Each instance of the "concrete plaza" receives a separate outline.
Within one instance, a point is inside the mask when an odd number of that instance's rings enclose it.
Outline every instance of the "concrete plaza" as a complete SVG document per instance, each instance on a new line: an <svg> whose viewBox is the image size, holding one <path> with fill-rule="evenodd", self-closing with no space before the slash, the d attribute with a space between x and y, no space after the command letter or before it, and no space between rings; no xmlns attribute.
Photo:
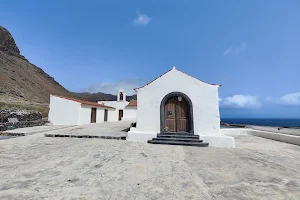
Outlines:
<svg viewBox="0 0 300 200"><path fill-rule="evenodd" d="M82 138L55 138L43 137L47 130L40 133L0 141L0 199L221 199L296 199L300 199L300 146L293 145L248 135L234 135L236 142L236 148L215 148L211 147L205 148L178 146L156 145L118 140L109 140ZM70 132L74 127L63 128L55 131Z"/></svg>

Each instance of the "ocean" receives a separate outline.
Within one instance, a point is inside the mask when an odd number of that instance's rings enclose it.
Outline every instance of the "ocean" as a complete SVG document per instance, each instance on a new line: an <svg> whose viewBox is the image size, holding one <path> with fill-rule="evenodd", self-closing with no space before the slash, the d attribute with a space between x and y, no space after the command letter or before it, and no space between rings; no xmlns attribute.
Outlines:
<svg viewBox="0 0 300 200"><path fill-rule="evenodd" d="M269 126L288 127L300 127L300 119L291 119L269 118L222 118L221 121L225 123L234 124L245 124L252 125Z"/></svg>

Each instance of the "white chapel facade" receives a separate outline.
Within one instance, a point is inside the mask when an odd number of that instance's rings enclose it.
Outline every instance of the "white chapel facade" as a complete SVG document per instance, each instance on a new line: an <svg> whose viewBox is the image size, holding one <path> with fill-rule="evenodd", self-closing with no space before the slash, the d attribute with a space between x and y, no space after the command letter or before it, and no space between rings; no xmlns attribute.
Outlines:
<svg viewBox="0 0 300 200"><path fill-rule="evenodd" d="M189 132L200 136L200 139L212 146L227 147L234 147L234 138L229 136L222 135L220 128L220 120L219 105L218 90L221 85L209 84L190 76L185 73L178 70L175 67L146 85L135 89L137 93L137 120L136 127L132 127L128 133L127 140L134 141L146 142L156 137L158 133L166 132L170 132L174 133L179 132Z"/></svg>

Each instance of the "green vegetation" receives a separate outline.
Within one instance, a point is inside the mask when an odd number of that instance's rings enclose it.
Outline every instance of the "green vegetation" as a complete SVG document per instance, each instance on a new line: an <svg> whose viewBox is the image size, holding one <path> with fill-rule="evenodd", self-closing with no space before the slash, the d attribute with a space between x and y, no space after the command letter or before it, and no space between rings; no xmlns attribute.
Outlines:
<svg viewBox="0 0 300 200"><path fill-rule="evenodd" d="M18 110L24 110L37 111L42 113L43 117L48 117L49 107L49 105L47 104L28 103L19 102L5 103L7 102L0 102L0 109Z"/></svg>

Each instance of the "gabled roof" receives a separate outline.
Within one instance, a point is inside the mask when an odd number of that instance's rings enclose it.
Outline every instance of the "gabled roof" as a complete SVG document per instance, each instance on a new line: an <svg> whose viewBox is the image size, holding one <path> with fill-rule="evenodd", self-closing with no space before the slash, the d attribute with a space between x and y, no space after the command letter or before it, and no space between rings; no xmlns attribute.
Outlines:
<svg viewBox="0 0 300 200"><path fill-rule="evenodd" d="M96 102L91 102L83 100L73 98L69 97L60 96L56 95L51 95L54 96L65 99L77 102L83 105L87 105L91 106L98 107L108 108L115 109L114 107L106 106L102 104L94 103Z"/></svg>
<svg viewBox="0 0 300 200"><path fill-rule="evenodd" d="M143 86L138 88L134 88L135 91L137 91L137 90L146 86L150 84L164 75L168 73L173 70L176 70L195 79L202 82L210 85L215 86L221 87L223 85L217 84L211 84L201 80L190 75L182 71L177 69L174 67L173 68L169 70L155 79Z"/></svg>
<svg viewBox="0 0 300 200"><path fill-rule="evenodd" d="M130 100L129 104L125 107L130 106L137 106L137 100L132 100L134 99Z"/></svg>

